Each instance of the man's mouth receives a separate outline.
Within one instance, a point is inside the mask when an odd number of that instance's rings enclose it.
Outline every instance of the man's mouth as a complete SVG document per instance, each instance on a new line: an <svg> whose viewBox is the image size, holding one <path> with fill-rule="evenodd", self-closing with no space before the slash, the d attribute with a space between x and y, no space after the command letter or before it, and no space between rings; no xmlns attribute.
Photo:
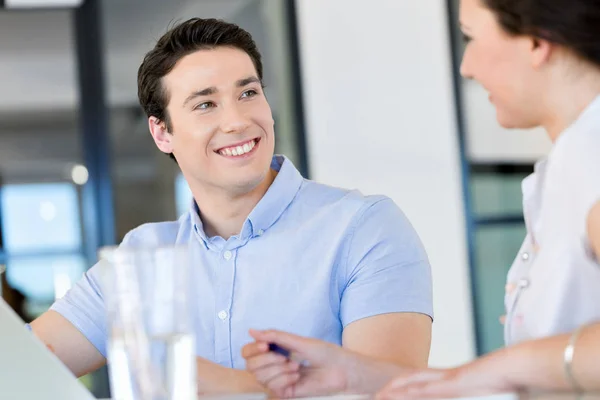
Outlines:
<svg viewBox="0 0 600 400"><path fill-rule="evenodd" d="M261 138L257 138L229 146L221 148L215 151L217 153L223 156L230 157L240 157L252 152L257 144L258 144Z"/></svg>

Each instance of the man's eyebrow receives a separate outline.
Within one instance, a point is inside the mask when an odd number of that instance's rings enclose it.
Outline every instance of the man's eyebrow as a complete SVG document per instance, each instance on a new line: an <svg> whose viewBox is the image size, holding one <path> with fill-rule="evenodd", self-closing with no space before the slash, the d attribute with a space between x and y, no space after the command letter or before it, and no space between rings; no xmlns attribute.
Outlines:
<svg viewBox="0 0 600 400"><path fill-rule="evenodd" d="M238 80L236 83L236 86L239 87L243 87L253 83L260 83L260 80L255 76L251 76L246 78Z"/></svg>
<svg viewBox="0 0 600 400"><path fill-rule="evenodd" d="M217 93L217 89L214 87L211 87L207 88L195 91L188 96L185 100L183 104L184 107L192 100L198 97L213 95L213 94Z"/></svg>

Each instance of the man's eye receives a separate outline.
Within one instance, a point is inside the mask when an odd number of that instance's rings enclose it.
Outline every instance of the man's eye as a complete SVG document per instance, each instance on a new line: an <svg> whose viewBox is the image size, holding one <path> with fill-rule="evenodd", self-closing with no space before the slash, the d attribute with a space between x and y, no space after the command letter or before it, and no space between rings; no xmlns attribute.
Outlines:
<svg viewBox="0 0 600 400"><path fill-rule="evenodd" d="M256 90L251 89L242 93L241 99L242 98L248 98L256 96L258 94Z"/></svg>
<svg viewBox="0 0 600 400"><path fill-rule="evenodd" d="M210 102L205 102L198 105L193 109L198 110L205 110L213 107L214 105L214 103Z"/></svg>

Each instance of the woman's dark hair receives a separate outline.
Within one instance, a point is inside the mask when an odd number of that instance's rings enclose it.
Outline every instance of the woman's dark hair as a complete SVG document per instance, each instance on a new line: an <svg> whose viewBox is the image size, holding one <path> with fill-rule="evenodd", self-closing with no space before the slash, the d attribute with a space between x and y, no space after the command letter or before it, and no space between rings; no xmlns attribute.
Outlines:
<svg viewBox="0 0 600 400"><path fill-rule="evenodd" d="M586 60L591 62L600 67L600 0L481 0L484 5L494 13L503 29L510 34L517 35L529 35L564 46Z"/></svg>
<svg viewBox="0 0 600 400"><path fill-rule="evenodd" d="M248 54L254 65L261 83L263 79L263 67L260 53L251 35L237 25L216 19L210 19L192 18L173 27L160 38L153 49L145 55L144 59L138 70L138 96L140 104L148 117L153 116L165 123L168 130L172 132L172 125L167 110L167 106L169 102L169 93L162 84L162 78L172 70L180 59L198 50L212 49L223 46L236 48ZM171 154L171 159L175 157Z"/></svg>

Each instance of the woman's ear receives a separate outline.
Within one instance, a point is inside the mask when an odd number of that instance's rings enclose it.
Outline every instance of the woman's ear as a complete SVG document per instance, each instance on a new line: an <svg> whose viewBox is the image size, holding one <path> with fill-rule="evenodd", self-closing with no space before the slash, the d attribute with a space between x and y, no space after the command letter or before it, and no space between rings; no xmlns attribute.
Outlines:
<svg viewBox="0 0 600 400"><path fill-rule="evenodd" d="M534 69L539 69L548 62L552 54L554 47L552 43L544 39L536 38L531 38L531 48L530 52L531 56L531 63Z"/></svg>

